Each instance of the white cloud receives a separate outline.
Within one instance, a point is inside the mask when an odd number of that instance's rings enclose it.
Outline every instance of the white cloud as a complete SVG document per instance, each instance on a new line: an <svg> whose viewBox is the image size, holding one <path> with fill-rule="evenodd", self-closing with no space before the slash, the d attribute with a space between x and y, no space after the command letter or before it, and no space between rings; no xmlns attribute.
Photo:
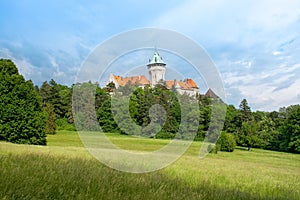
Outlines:
<svg viewBox="0 0 300 200"><path fill-rule="evenodd" d="M24 57L19 56L21 55L16 56L10 51L8 49L4 48L0 48L0 57L7 59L9 59L13 61L17 67L20 74L23 75L26 80L34 80L34 84L38 84L38 85L48 80L53 79L59 83L69 85L73 83L75 79L76 74L79 68L75 66L61 70L57 61L54 56L48 55L48 57L50 65L48 67L48 61L45 60L45 66L39 67L36 66Z"/></svg>
<svg viewBox="0 0 300 200"><path fill-rule="evenodd" d="M30 79L30 77L34 74L35 74L39 73L37 68L36 68L29 63L29 62L24 59L15 58L11 52L7 49L4 48L0 49L0 55L2 58L9 59L13 61L17 67L20 74L22 74L25 78L26 79Z"/></svg>
<svg viewBox="0 0 300 200"><path fill-rule="evenodd" d="M63 84L71 84L81 63L95 45L102 40L110 35L129 28L134 28L137 24L142 27L146 22L151 26L173 29L189 36L205 48L212 58L221 72L225 85L225 89L230 103L238 104L243 97L249 98L249 104L253 103L253 108L267 109L272 107L276 109L280 106L295 102L299 96L296 89L299 85L300 63L300 38L299 34L300 20L300 0L284 0L225 0L199 1L189 0L170 5L172 9L166 10L167 6L161 8L158 13L148 12L149 8L144 6L144 2L139 4L141 8L146 7L145 15L140 15L134 12L116 13L110 12L109 6L116 6L111 3L101 3L87 2L78 5L70 2L64 3L49 3L46 10L40 4L32 6L27 4L21 7L21 15L17 15L15 20L7 17L7 24L14 25L3 30L0 42L0 56L12 59L26 79L33 79L36 84L52 78ZM124 8L117 11L125 10L129 4L124 2ZM18 33L19 29L23 30L21 39ZM31 16L41 16L33 21ZM19 16L25 22L20 24ZM53 10L57 10L53 16ZM32 12L36 15L28 15ZM153 10L157 9L154 4ZM132 6L130 11L134 11Z"/></svg>
<svg viewBox="0 0 300 200"><path fill-rule="evenodd" d="M250 74L243 74L236 72L229 72L223 74L226 90L229 95L226 96L233 101L238 101L245 97L252 106L254 110L276 110L280 107L299 103L299 93L300 78L297 74L300 68L300 64L296 64L290 67L286 66L282 66L272 71L266 71L258 72ZM240 102L235 102L233 103L237 104ZM239 96L241 98L236 98Z"/></svg>
<svg viewBox="0 0 300 200"><path fill-rule="evenodd" d="M252 85L242 85L239 87L239 91L240 89L242 95L246 97L256 110L265 110L269 111L276 110L280 107L287 106L293 104L299 104L299 91L300 79L298 79L290 86L281 90L275 91L274 93L274 86L271 86L265 83L266 84Z"/></svg>
<svg viewBox="0 0 300 200"><path fill-rule="evenodd" d="M278 51L274 51L273 54L275 56L282 54L282 52Z"/></svg>
<svg viewBox="0 0 300 200"><path fill-rule="evenodd" d="M300 13L300 1L296 0L283 1L279 0L267 0L263 1L255 0L248 0L244 1L234 0L217 0L215 1L188 1L158 17L153 24L158 26L170 28L184 33L201 43L212 57L217 66L220 70L222 75L229 103L237 105L242 98L247 98L253 104L253 108L265 110L278 109L279 107L295 103L297 98L299 103L297 84L299 89L300 50L299 47L300 43L299 39Z"/></svg>

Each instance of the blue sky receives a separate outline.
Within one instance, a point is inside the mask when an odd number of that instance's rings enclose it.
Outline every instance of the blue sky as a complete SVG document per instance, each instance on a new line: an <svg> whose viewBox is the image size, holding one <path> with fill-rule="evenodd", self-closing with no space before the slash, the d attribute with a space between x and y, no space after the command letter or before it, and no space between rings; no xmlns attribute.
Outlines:
<svg viewBox="0 0 300 200"><path fill-rule="evenodd" d="M52 78L60 83L70 85L74 80L82 62L97 45L113 35L136 28L153 27L170 29L186 35L194 40L206 50L216 65L224 84L227 99L227 103L237 106L242 99L246 98L253 110L262 110L269 111L293 104L300 104L300 0L246 0L178 1L133 0L123 1L105 1L83 0L73 1L67 0L61 1L55 0L49 1L27 0L1 0L0 5L0 57L12 59L16 63L19 70L27 79L32 79L35 84L40 84L44 81Z"/></svg>

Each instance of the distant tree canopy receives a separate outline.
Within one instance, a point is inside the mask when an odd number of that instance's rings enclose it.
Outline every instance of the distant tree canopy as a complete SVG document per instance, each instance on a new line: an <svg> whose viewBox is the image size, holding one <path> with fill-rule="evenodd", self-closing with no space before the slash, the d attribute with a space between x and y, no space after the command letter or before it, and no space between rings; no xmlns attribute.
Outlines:
<svg viewBox="0 0 300 200"><path fill-rule="evenodd" d="M46 137L45 130L46 114L42 107L42 101L40 97L37 93L31 81L25 81L22 75L19 74L17 68L11 60L0 59L0 140L3 140L15 143L22 143L31 144L46 145Z"/></svg>
<svg viewBox="0 0 300 200"><path fill-rule="evenodd" d="M74 122L75 118L72 111L72 101L76 101L75 108L78 112L76 125L77 129L99 130L99 126L105 132L112 132L126 134L132 134L139 132L149 137L160 138L173 138L184 139L205 140L214 142L219 138L218 144L223 151L233 151L235 144L249 148L260 148L279 151L286 151L300 154L300 105L292 105L286 108L280 108L279 111L267 112L258 111L252 112L247 100L243 99L237 109L232 105L225 105L227 109L222 136L219 125L223 124L222 117L215 114L223 109L224 104L216 105L212 110L212 104L216 100L200 94L193 98L186 95L178 95L175 90L167 90L163 82L154 87L147 86L142 88L129 84L119 88L117 93L114 83L110 83L102 89L98 84L90 83L77 83L70 87L56 83L53 79L46 81L39 87L24 79L19 73L15 65L9 60L0 59L0 140L19 143L46 144L46 134L55 134L56 129L75 130ZM196 101L199 111L193 109L188 105ZM193 132L196 125L196 134L188 134ZM78 86L82 90L74 90ZM181 115L183 110L186 116ZM182 123L183 119L188 123ZM153 106L158 104L162 107ZM89 99L84 98L89 95ZM129 97L127 100L124 95ZM165 112L164 116L161 112Z"/></svg>
<svg viewBox="0 0 300 200"><path fill-rule="evenodd" d="M291 105L293 106L289 106L286 110L286 119L283 124L281 128L281 132L279 136L279 138L281 142L279 145L279 149L281 150L293 152L300 153L300 105Z"/></svg>

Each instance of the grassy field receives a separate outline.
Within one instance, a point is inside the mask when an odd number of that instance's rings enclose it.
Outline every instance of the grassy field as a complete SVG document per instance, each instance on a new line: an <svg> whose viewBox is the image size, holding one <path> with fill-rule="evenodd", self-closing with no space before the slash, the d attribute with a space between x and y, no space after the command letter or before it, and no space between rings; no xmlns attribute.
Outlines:
<svg viewBox="0 0 300 200"><path fill-rule="evenodd" d="M201 142L194 142L184 155L173 164L159 171L143 174L134 174L121 172L108 168L90 155L83 146L76 132L59 131L58 134L48 136L48 146L36 146L22 145L0 142L0 199L223 199L300 199L300 155L254 149L250 152L238 147L233 153L220 152L216 154L209 154L204 160L198 157ZM134 138L122 135L108 134L109 138L117 145L124 149L150 151L161 148L170 142L167 140L161 140Z"/></svg>

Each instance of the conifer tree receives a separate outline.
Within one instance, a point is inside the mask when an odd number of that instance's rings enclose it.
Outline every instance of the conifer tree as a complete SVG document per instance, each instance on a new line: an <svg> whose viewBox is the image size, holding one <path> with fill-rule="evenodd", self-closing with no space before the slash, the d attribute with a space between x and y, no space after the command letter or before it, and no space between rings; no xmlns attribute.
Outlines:
<svg viewBox="0 0 300 200"><path fill-rule="evenodd" d="M42 106L42 100L36 91L31 81L25 81L22 75L19 74L16 66L12 61L4 59L0 59L0 140L3 140L15 143L22 143L44 145L46 144L46 136L45 132L46 118L46 114Z"/></svg>

